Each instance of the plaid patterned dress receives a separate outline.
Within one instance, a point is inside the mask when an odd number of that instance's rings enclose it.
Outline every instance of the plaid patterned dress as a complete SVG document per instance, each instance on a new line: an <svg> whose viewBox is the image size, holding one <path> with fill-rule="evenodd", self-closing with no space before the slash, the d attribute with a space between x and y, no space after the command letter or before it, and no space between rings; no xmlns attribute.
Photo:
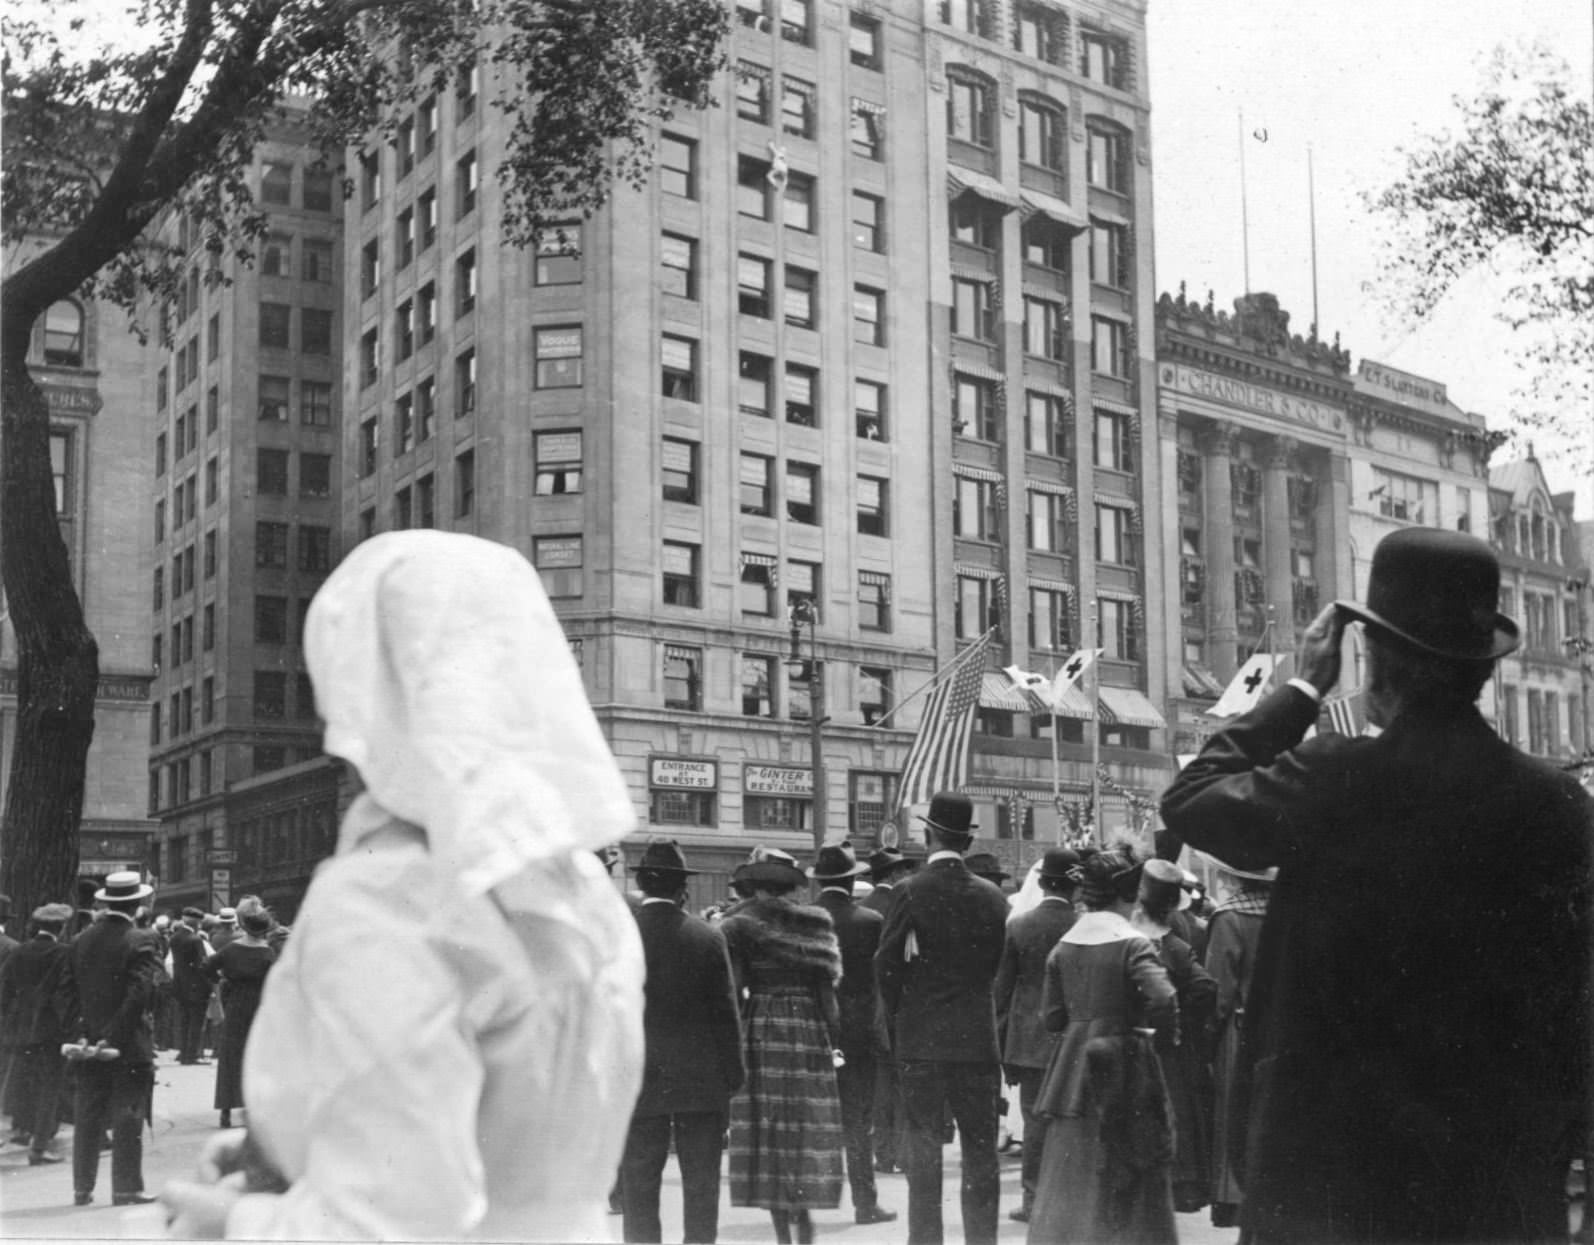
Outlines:
<svg viewBox="0 0 1594 1245"><path fill-rule="evenodd" d="M723 923L740 983L748 990L743 1012L747 1081L731 1101L729 1162L730 1204L778 1210L833 1208L840 1204L843 1182L843 1130L824 999L840 969L828 915L821 910L772 899L745 905Z"/></svg>

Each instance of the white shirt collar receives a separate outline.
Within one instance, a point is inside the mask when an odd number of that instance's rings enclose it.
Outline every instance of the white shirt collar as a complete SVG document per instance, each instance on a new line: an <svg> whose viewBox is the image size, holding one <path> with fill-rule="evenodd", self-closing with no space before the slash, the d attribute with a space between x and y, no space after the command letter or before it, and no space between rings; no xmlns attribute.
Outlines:
<svg viewBox="0 0 1594 1245"><path fill-rule="evenodd" d="M826 886L821 888L819 894L830 893L835 893L849 899L852 899L852 892L845 888L837 886Z"/></svg>
<svg viewBox="0 0 1594 1245"><path fill-rule="evenodd" d="M1073 906L1073 901L1061 895L1047 894L1041 898L1041 903L1052 902L1062 904L1071 907Z"/></svg>
<svg viewBox="0 0 1594 1245"><path fill-rule="evenodd" d="M131 924L134 923L134 918L129 914L111 909L105 909L103 919L117 918L126 921Z"/></svg>
<svg viewBox="0 0 1594 1245"><path fill-rule="evenodd" d="M676 901L672 899L654 896L656 897L644 897L641 902L642 906L646 906L652 904L662 904L672 906L676 906Z"/></svg>
<svg viewBox="0 0 1594 1245"><path fill-rule="evenodd" d="M943 849L930 853L927 858L926 864L930 864L940 860L951 859L962 861L963 857L962 853L948 849Z"/></svg>

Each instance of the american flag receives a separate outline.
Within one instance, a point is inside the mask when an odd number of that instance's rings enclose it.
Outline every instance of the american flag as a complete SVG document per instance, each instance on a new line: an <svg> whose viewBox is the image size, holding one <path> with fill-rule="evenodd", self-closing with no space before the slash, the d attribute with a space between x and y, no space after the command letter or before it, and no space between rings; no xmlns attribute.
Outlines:
<svg viewBox="0 0 1594 1245"><path fill-rule="evenodd" d="M1343 696L1331 698L1326 701L1324 707L1333 731L1349 737L1360 736L1365 720L1365 712L1362 691L1357 691Z"/></svg>
<svg viewBox="0 0 1594 1245"><path fill-rule="evenodd" d="M986 652L995 631L988 631L961 653L957 666L932 689L900 778L898 809L929 801L936 791L960 789L966 780L969 743L985 667Z"/></svg>

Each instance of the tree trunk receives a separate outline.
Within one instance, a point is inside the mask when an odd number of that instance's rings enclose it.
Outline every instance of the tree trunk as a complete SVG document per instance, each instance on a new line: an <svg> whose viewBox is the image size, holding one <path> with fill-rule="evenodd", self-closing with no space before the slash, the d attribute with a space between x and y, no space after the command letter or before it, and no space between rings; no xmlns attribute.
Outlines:
<svg viewBox="0 0 1594 1245"><path fill-rule="evenodd" d="M17 645L17 716L0 838L0 891L10 895L21 917L45 902L74 902L87 757L93 734L99 653L75 589L69 557L57 520L49 441L50 419L46 397L33 378L25 359L35 315L0 293L0 555L0 569Z"/></svg>

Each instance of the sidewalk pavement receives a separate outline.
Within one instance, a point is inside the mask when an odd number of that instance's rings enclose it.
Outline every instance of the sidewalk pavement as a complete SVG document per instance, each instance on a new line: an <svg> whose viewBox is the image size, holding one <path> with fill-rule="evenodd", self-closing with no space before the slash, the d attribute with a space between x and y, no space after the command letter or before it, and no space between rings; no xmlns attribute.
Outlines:
<svg viewBox="0 0 1594 1245"><path fill-rule="evenodd" d="M110 1205L110 1155L103 1153L94 1204L81 1208L72 1206L71 1126L63 1126L57 1145L66 1163L28 1167L26 1148L7 1145L0 1152L0 1240L41 1239L136 1240L161 1238L163 1219L158 1207L115 1208ZM219 1114L212 1108L215 1066L178 1066L167 1052L157 1066L152 1132L145 1132L144 1170L147 1192L157 1193L168 1179L189 1177L202 1142L216 1129ZM906 1240L907 1186L900 1173L877 1176L881 1206L899 1213L896 1222L870 1226L854 1225L851 1204L844 1191L841 1208L813 1212L818 1238L844 1245L902 1245ZM722 1185L719 1240L726 1243L774 1241L770 1219L766 1211L728 1205L728 1189ZM1024 1245L1027 1226L1010 1220L1007 1213L1021 1202L1019 1157L1016 1149L1001 1156L1001 1207L999 1245ZM947 1241L961 1240L958 1148L955 1142L945 1150L944 1196ZM660 1211L666 1241L681 1239L682 1204L679 1174L672 1156L666 1168ZM1182 1245L1234 1245L1235 1231L1213 1228L1204 1212L1177 1216ZM621 1242L621 1218L609 1217L607 1242Z"/></svg>

